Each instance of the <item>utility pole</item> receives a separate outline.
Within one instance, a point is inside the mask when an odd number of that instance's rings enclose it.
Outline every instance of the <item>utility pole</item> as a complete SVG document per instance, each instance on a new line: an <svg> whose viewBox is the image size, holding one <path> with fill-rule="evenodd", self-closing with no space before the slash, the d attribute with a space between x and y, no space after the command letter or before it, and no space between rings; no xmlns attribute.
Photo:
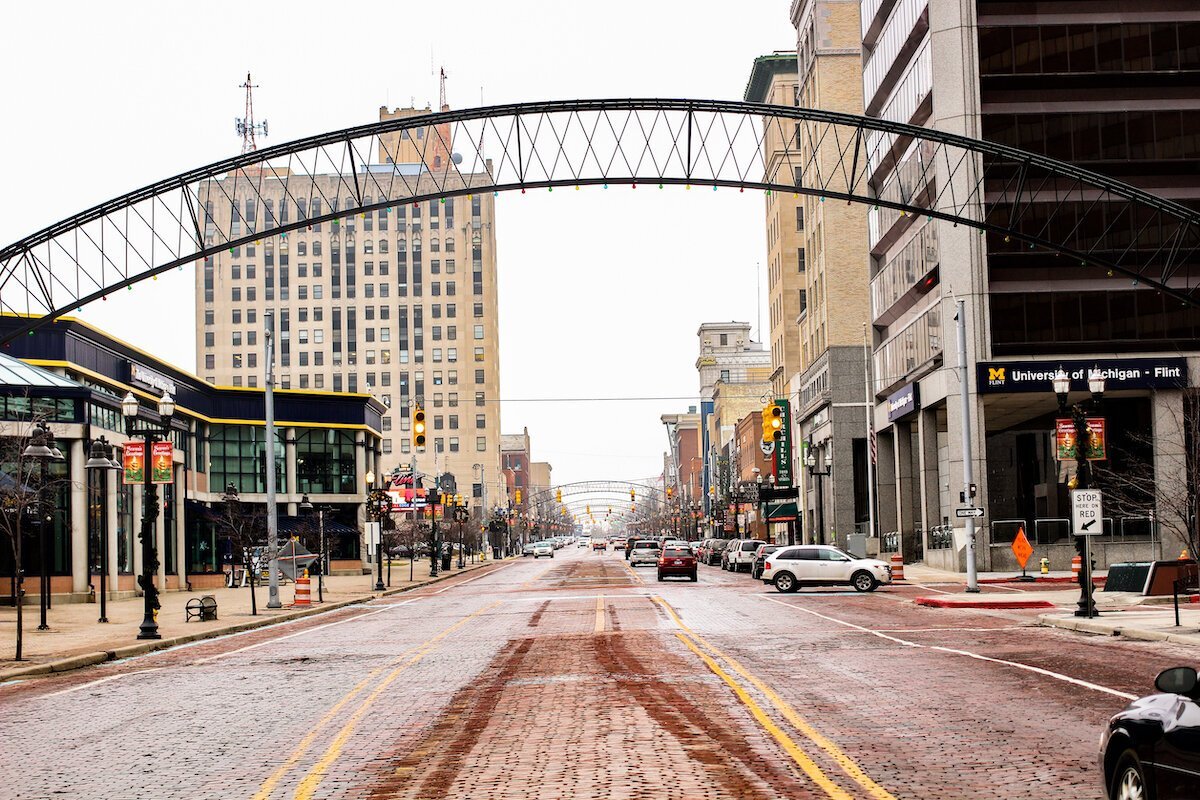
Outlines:
<svg viewBox="0 0 1200 800"><path fill-rule="evenodd" d="M974 506L973 486L972 437L966 344L965 300L959 299L956 303L956 314L958 350L958 367L960 386L962 421L963 493L969 506ZM967 592L976 593L980 591L978 581L975 557L975 525L974 518L968 516L965 521L966 539Z"/></svg>
<svg viewBox="0 0 1200 800"><path fill-rule="evenodd" d="M264 447L267 513L267 539L269 566L268 570L269 592L267 608L273 609L282 608L279 594L278 527L275 475L275 427L273 398L274 378L274 313L269 311L264 314L265 328L264 342L265 356L265 438Z"/></svg>

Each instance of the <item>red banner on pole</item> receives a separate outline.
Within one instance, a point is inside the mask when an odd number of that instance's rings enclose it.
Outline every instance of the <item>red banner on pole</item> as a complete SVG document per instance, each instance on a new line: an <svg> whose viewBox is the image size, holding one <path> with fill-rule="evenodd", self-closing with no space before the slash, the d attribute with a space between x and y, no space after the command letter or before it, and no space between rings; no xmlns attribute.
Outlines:
<svg viewBox="0 0 1200 800"><path fill-rule="evenodd" d="M130 441L124 446L123 455L123 483L135 485L144 483L145 477L145 442L136 442Z"/></svg>
<svg viewBox="0 0 1200 800"><path fill-rule="evenodd" d="M173 444L169 441L154 441L151 447L151 482L157 484L169 484L173 482Z"/></svg>

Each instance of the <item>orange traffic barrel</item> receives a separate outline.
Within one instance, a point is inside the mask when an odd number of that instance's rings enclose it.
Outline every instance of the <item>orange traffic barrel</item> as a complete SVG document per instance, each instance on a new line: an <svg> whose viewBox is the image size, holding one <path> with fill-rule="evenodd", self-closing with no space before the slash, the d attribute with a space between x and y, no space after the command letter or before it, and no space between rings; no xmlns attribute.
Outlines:
<svg viewBox="0 0 1200 800"><path fill-rule="evenodd" d="M903 558L898 552L891 556L890 562L891 576L893 582L903 581L905 579Z"/></svg>
<svg viewBox="0 0 1200 800"><path fill-rule="evenodd" d="M301 577L296 579L295 590L295 606L311 606L310 583L310 579L307 577Z"/></svg>
<svg viewBox="0 0 1200 800"><path fill-rule="evenodd" d="M1071 567L1073 577L1078 578L1082 567L1082 560L1080 555L1076 555L1072 558Z"/></svg>

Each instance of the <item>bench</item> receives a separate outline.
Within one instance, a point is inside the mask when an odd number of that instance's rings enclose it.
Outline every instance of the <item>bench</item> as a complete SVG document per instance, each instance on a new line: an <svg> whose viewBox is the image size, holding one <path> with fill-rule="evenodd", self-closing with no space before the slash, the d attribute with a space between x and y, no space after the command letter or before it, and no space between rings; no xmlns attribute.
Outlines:
<svg viewBox="0 0 1200 800"><path fill-rule="evenodd" d="M203 621L209 621L218 619L217 613L218 607L215 597L211 595L206 595L198 598L191 598L187 603L185 609L186 613L185 623L190 622L193 618Z"/></svg>

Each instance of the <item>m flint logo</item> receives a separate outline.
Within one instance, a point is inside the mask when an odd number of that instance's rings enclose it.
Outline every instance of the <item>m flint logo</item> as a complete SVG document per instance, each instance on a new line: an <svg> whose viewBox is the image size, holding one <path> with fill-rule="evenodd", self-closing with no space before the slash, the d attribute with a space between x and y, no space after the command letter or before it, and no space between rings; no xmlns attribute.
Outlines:
<svg viewBox="0 0 1200 800"><path fill-rule="evenodd" d="M992 367L988 367L988 383L992 386L1000 386L1004 384L1006 379L1006 367L1000 367L996 368Z"/></svg>

